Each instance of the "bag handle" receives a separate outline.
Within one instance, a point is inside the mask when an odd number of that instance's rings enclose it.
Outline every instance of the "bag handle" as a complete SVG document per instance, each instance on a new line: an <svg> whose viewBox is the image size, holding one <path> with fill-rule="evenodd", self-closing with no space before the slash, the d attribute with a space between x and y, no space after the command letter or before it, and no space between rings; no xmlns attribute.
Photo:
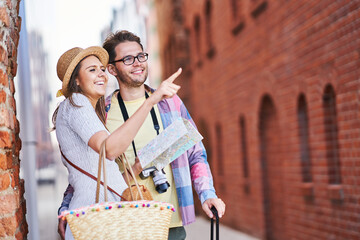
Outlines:
<svg viewBox="0 0 360 240"><path fill-rule="evenodd" d="M69 164L80 172L84 174L89 177L95 181L97 181L97 177L96 177L88 172L79 167L73 163L68 159L66 157L61 150L61 148L59 145L60 152L62 156ZM123 200L125 201L129 201L123 197L113 189L109 186L106 188L115 194ZM105 184L101 181L99 182L103 185Z"/></svg>
<svg viewBox="0 0 360 240"><path fill-rule="evenodd" d="M219 240L219 218L217 209L213 206L212 206L211 210L216 219L216 240ZM213 228L214 220L215 219L211 218L211 235L210 239L213 240Z"/></svg>
<svg viewBox="0 0 360 240"><path fill-rule="evenodd" d="M129 173L129 171L133 179L137 189L141 198L141 200L144 200L142 193L139 187L139 185L136 179L136 177L129 162L126 157L125 153L124 153L120 156L120 160L122 161L125 174L128 183L131 196L133 202L135 199L133 195L131 186L130 182Z"/></svg>
<svg viewBox="0 0 360 240"><path fill-rule="evenodd" d="M105 155L106 148L105 147L105 143L106 141L104 140L101 145L100 150L99 157L98 172L97 181L96 194L96 198L95 203L98 203L99 201L100 188L101 174L101 169L103 165L103 171L104 181L103 179L104 192L105 202L107 202L108 201L107 194L108 187L107 186L106 170Z"/></svg>

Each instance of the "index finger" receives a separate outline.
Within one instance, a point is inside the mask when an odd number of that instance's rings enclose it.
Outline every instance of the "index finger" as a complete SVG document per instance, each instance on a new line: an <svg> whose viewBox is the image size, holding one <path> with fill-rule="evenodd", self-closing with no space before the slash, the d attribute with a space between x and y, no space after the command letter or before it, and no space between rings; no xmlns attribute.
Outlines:
<svg viewBox="0 0 360 240"><path fill-rule="evenodd" d="M213 204L213 206L217 209L219 217L221 218L223 214L224 216L225 210L225 204L219 199L221 201L215 201Z"/></svg>
<svg viewBox="0 0 360 240"><path fill-rule="evenodd" d="M172 83L173 83L176 78L181 74L182 70L182 68L179 68L178 70L167 79L165 81Z"/></svg>
<svg viewBox="0 0 360 240"><path fill-rule="evenodd" d="M213 214L211 210L210 211L210 206L206 204L204 206L203 204L203 208L202 206L204 212L206 213L209 218L213 218Z"/></svg>

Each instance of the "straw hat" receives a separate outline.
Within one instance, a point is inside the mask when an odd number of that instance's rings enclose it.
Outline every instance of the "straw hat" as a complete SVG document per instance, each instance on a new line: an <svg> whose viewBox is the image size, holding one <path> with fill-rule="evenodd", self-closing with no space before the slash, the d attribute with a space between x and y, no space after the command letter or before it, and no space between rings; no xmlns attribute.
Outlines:
<svg viewBox="0 0 360 240"><path fill-rule="evenodd" d="M57 66L57 74L59 78L62 82L62 87L61 91L64 96L67 97L67 86L69 82L71 76L74 70L78 63L86 57L93 55L99 58L100 62L105 66L108 64L109 56L107 52L104 48L97 46L93 46L88 48L84 49L77 47L71 49L62 54L58 61Z"/></svg>

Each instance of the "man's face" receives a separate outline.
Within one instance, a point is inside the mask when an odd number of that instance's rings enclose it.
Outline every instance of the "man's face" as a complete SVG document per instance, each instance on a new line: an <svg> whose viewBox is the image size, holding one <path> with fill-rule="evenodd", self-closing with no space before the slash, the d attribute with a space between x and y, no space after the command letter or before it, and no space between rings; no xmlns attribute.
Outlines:
<svg viewBox="0 0 360 240"><path fill-rule="evenodd" d="M130 65L125 65L123 61L112 63L115 67L114 70L116 75L115 76L120 84L125 86L134 88L139 87L144 84L145 80L147 79L148 73L148 66L147 62L139 62L138 59L135 59L134 63ZM127 56L132 56L134 57L143 52L140 45L136 42L124 42L117 45L115 49L116 54L115 61L123 58Z"/></svg>

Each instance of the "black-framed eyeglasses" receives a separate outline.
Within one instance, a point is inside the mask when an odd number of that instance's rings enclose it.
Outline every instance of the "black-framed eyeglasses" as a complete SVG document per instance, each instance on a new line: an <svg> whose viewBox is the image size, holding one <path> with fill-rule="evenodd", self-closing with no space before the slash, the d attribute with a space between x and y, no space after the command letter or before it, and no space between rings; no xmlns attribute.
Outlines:
<svg viewBox="0 0 360 240"><path fill-rule="evenodd" d="M110 62L111 64L122 61L125 65L132 65L135 61L136 58L140 63L145 62L148 60L148 53L140 53L136 56L134 56L130 55L126 56L121 59Z"/></svg>

